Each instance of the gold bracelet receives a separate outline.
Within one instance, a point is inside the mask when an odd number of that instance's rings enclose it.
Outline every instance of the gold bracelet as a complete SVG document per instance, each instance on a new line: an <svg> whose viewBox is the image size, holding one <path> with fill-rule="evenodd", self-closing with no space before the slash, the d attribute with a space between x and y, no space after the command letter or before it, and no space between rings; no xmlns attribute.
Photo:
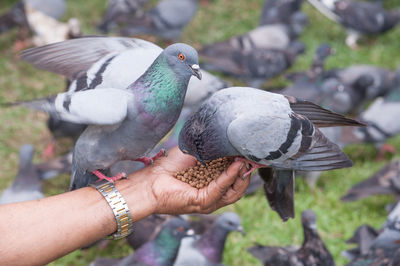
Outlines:
<svg viewBox="0 0 400 266"><path fill-rule="evenodd" d="M119 239L123 238L127 236L133 232L133 224L130 212L125 200L120 193L115 187L112 183L106 180L101 180L100 182L94 183L89 185L99 190L98 191L102 194L109 204L114 214L117 224L117 231L105 238L108 239Z"/></svg>

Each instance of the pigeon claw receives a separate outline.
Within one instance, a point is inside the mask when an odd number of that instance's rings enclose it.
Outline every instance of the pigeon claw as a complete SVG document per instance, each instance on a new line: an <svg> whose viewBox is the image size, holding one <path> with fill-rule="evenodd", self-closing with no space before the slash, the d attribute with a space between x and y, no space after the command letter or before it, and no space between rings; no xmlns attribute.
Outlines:
<svg viewBox="0 0 400 266"><path fill-rule="evenodd" d="M146 166L151 165L153 164L156 159L163 156L167 157L167 151L165 149L161 149L157 154L150 158L151 157L142 157L135 160L135 161L139 161L145 164Z"/></svg>
<svg viewBox="0 0 400 266"><path fill-rule="evenodd" d="M236 156L235 161L240 161L245 162L246 167L248 170L248 171L240 177L244 180L245 180L247 176L250 176L252 172L260 168L266 167L265 165L259 164L242 157L237 157Z"/></svg>
<svg viewBox="0 0 400 266"><path fill-rule="evenodd" d="M55 143L54 139L45 149L43 153L43 157L46 159L52 158L54 155Z"/></svg>
<svg viewBox="0 0 400 266"><path fill-rule="evenodd" d="M118 174L112 177L108 177L104 175L104 174L97 170L95 171L91 172L99 178L98 182L99 181L102 180L106 180L112 183L113 183L118 180L123 178L127 178L127 174L124 172Z"/></svg>

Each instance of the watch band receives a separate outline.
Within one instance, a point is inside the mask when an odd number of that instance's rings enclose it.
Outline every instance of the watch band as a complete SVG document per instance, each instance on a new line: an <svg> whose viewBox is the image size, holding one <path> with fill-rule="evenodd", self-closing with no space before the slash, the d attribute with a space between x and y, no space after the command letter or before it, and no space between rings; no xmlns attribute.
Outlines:
<svg viewBox="0 0 400 266"><path fill-rule="evenodd" d="M133 224L130 212L125 200L119 192L112 183L106 180L102 180L98 182L89 185L99 190L98 191L102 194L109 204L114 214L117 224L117 231L106 238L107 239L119 239L123 238L127 236L133 232Z"/></svg>

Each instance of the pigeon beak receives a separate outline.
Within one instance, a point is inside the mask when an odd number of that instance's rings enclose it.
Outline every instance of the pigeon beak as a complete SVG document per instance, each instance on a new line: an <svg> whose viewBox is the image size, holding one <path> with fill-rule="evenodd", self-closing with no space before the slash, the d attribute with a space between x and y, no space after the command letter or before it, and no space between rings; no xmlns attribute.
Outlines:
<svg viewBox="0 0 400 266"><path fill-rule="evenodd" d="M240 232L244 237L246 234L246 233L241 225L237 227L236 230L236 231Z"/></svg>
<svg viewBox="0 0 400 266"><path fill-rule="evenodd" d="M194 236L195 235L195 231L192 229L190 229L186 232L186 236Z"/></svg>
<svg viewBox="0 0 400 266"><path fill-rule="evenodd" d="M200 70L200 68L198 64L194 64L191 66L192 72L193 70L193 75L197 77L200 81L202 78L202 74Z"/></svg>

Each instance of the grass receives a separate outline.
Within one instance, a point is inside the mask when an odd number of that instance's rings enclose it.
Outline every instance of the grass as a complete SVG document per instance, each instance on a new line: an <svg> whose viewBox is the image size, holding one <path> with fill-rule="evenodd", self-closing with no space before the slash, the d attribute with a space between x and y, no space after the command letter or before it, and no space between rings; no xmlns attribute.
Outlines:
<svg viewBox="0 0 400 266"><path fill-rule="evenodd" d="M255 242L270 245L301 245L303 236L299 218L302 211L309 208L317 212L319 233L332 253L338 265L343 265L347 262L339 253L348 247L345 242L359 225L366 223L379 228L386 219L385 205L395 200L390 196L379 196L352 203L342 203L339 199L349 187L371 175L387 162L374 162L376 152L372 145L353 145L345 149L355 163L353 168L324 173L315 188L309 188L301 178L296 179L296 219L283 223L275 213L271 211L261 191L255 195L241 199L239 202L220 211L232 210L241 215L243 224L247 232L246 238L236 233L230 234L224 254L224 262L228 265L261 265L245 250ZM308 67L315 49L321 42L329 42L338 52L326 62L328 68L349 66L353 64L366 63L393 69L400 63L400 43L398 39L400 35L400 27L376 39L364 40L358 51L352 51L344 45L345 33L342 28L324 17L308 4L304 4L303 9L309 16L310 24L300 38L307 45L307 53L299 58L291 70L303 70ZM263 0L211 0L208 5L202 5L196 17L184 31L182 41L199 48L203 45L228 38L248 31L257 25ZM40 160L41 155L50 137L45 124L46 116L20 108L4 109L0 108L0 189L8 187L16 173L18 149L23 143L33 143L37 151L36 161ZM0 35L0 102L37 98L62 91L64 84L63 79L56 75L37 70L18 59L12 48L17 32L13 31ZM95 258L100 256L120 257L131 253L129 246L122 240L111 243L107 249L103 250L95 246L87 250L79 250L55 261L50 265L86 265ZM99 0L85 1L68 1L68 10L65 19L71 16L78 17L82 22L84 34L94 34L94 25L98 22L105 7L104 1ZM46 195L52 195L66 191L70 178L66 175L57 179L45 182L44 188ZM284 85L288 82L281 77L265 83L266 87ZM0 2L0 13L8 8L16 1L4 0ZM394 137L387 142L400 149L400 137ZM396 0L387 0L384 5L394 8ZM59 151L66 148L62 145L57 147ZM398 151L395 157L400 156Z"/></svg>

